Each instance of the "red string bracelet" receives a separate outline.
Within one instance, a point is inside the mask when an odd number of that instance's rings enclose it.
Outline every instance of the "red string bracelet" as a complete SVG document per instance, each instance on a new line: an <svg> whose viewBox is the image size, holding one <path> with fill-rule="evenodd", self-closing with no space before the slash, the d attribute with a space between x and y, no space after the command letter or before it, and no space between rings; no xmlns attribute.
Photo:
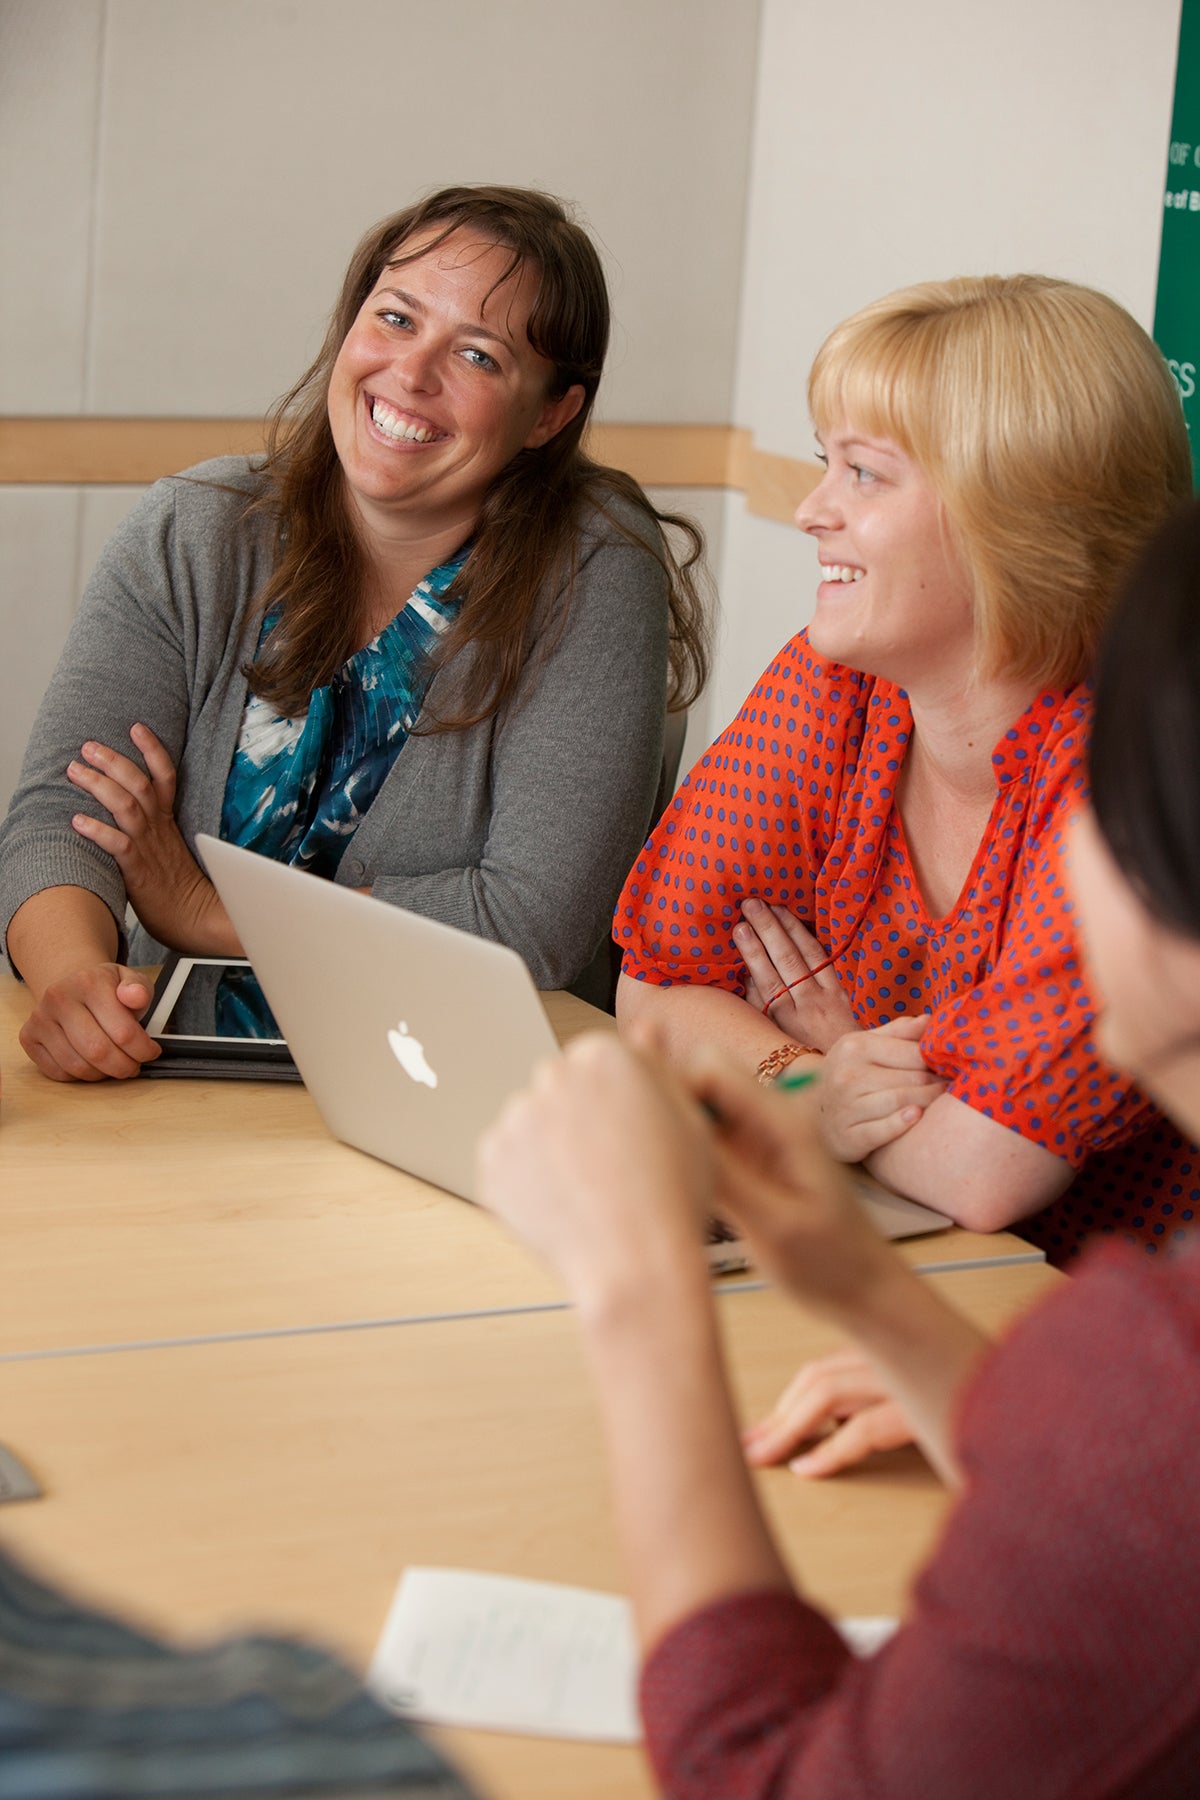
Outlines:
<svg viewBox="0 0 1200 1800"><path fill-rule="evenodd" d="M763 1005L761 1010L764 1016L769 1015L770 1008L781 998L793 988L818 975L833 965L839 952L823 961L792 981L780 987Z"/></svg>

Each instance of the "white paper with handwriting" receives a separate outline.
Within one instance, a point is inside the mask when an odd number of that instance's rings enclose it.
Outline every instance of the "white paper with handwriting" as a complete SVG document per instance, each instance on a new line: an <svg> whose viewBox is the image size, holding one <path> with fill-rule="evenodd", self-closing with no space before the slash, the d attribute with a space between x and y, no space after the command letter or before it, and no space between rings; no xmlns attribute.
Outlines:
<svg viewBox="0 0 1200 1800"><path fill-rule="evenodd" d="M623 1597L557 1584L458 1570L410 1567L400 1582L369 1672L369 1685L384 1704L408 1717L430 1722L542 1735L631 1743L641 1738L636 1706L637 1653L629 1604Z"/></svg>
<svg viewBox="0 0 1200 1800"><path fill-rule="evenodd" d="M636 1743L641 1735L636 1703L638 1658L631 1608L624 1597L574 1587L471 1571L419 1567L407 1569L396 1592L369 1671L368 1683L382 1703L404 1716L430 1723L618 1743ZM837 1625L856 1655L871 1654L890 1636L897 1622L890 1619L846 1619Z"/></svg>

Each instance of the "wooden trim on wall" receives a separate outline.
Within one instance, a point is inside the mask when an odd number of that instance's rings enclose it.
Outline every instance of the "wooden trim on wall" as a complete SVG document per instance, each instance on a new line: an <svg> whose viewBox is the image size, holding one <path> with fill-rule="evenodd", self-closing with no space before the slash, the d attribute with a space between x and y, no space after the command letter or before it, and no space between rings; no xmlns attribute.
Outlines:
<svg viewBox="0 0 1200 1800"><path fill-rule="evenodd" d="M597 423L590 428L585 441L588 453L598 461L628 472L644 486L727 487L732 428L721 425L680 425Z"/></svg>
<svg viewBox="0 0 1200 1800"><path fill-rule="evenodd" d="M738 430L731 433L735 441L731 452L729 486L745 493L747 509L753 514L791 524L797 508L823 477L823 469L819 464L760 450L754 445L749 431Z"/></svg>
<svg viewBox="0 0 1200 1800"><path fill-rule="evenodd" d="M263 423L257 420L225 418L85 417L0 417L0 485L145 485L160 477L217 455L254 453L263 447ZM625 469L645 486L719 488L743 491L750 513L790 523L797 505L822 476L817 464L759 450L746 429L719 424L595 424L588 435L588 450L597 460Z"/></svg>
<svg viewBox="0 0 1200 1800"><path fill-rule="evenodd" d="M208 458L224 454L252 452L263 448L262 421L217 418L77 417L0 418L0 482L69 485L143 485Z"/></svg>

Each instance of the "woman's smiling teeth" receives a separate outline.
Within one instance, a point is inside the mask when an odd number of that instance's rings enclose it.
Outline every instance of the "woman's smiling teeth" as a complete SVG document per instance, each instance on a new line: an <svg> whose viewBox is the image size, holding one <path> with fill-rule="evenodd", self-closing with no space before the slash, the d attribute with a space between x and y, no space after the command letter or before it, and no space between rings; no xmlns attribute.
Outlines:
<svg viewBox="0 0 1200 1800"><path fill-rule="evenodd" d="M821 564L822 579L826 581L849 583L861 580L865 574L865 570L847 565L829 564Z"/></svg>
<svg viewBox="0 0 1200 1800"><path fill-rule="evenodd" d="M448 435L399 412L378 398L372 400L371 413L372 422L379 431L392 440L427 443Z"/></svg>

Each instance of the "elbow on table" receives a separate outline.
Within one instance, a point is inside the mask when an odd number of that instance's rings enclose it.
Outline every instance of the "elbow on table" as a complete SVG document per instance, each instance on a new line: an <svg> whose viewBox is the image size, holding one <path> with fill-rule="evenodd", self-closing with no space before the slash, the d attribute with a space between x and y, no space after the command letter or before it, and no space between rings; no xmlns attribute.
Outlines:
<svg viewBox="0 0 1200 1800"><path fill-rule="evenodd" d="M1063 1193L1074 1174L1069 1161L986 1117L949 1096L941 1096L912 1130L867 1159L872 1173L899 1194L946 1214L963 1228L985 1234L1004 1230L1041 1211Z"/></svg>
<svg viewBox="0 0 1200 1800"><path fill-rule="evenodd" d="M619 1026L624 1029L637 1020L645 1017L654 1011L656 996L662 991L654 984L639 980L622 972L618 978L615 1002L615 1011Z"/></svg>
<svg viewBox="0 0 1200 1800"><path fill-rule="evenodd" d="M547 928L544 922L496 920L485 934L507 943L523 958L539 991L571 990L607 1010L612 1009L612 942L602 925L598 936L576 921Z"/></svg>
<svg viewBox="0 0 1200 1800"><path fill-rule="evenodd" d="M910 1197L950 1217L963 1229L983 1234L989 1234L1016 1227L1021 1221L1038 1213L1060 1196L1070 1181L1072 1171L1063 1163L1064 1173L1060 1179L1056 1171L1043 1180L1031 1181L1027 1174L1010 1169L977 1170L957 1181L943 1182L941 1192L913 1193Z"/></svg>
<svg viewBox="0 0 1200 1800"><path fill-rule="evenodd" d="M1038 1198L1032 1202L1010 1183L994 1182L974 1183L959 1195L926 1202L936 1209L948 1214L961 1228L982 1234L995 1233L1009 1228L1042 1208L1049 1201Z"/></svg>

